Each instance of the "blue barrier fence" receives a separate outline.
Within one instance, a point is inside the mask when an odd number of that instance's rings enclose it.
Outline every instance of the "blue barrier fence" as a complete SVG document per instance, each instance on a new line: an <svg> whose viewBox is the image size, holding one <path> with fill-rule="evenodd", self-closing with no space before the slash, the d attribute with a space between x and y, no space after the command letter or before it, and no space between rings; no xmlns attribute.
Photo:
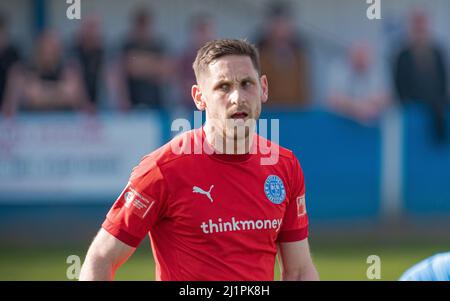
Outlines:
<svg viewBox="0 0 450 301"><path fill-rule="evenodd" d="M403 118L404 130L403 143L404 147L403 154L404 159L403 166L403 209L408 213L415 215L446 213L450 212L450 125L447 118L450 117L450 110L447 114L446 130L447 138L447 142L439 143L435 138L435 124L431 112L427 112L424 107L414 106L410 106L404 111Z"/></svg>
<svg viewBox="0 0 450 301"><path fill-rule="evenodd" d="M307 195L307 204L309 212L317 219L376 218L379 212L380 184L380 128L362 126L350 120L322 111L313 111L311 112L267 113L263 117L280 119L280 144L292 150L300 160L305 176Z"/></svg>
<svg viewBox="0 0 450 301"><path fill-rule="evenodd" d="M289 112L265 111L260 118L269 119L280 119L280 144L294 151L301 163L305 176L307 191L307 205L309 214L317 221L351 220L360 219L377 221L383 213L382 206L383 159L390 154L383 153L383 131L381 125L365 126L348 119L320 110ZM430 115L421 107L411 107L402 112L402 150L402 177L399 182L402 187L401 213L415 215L440 214L450 214L450 142L436 145L431 138L432 134ZM167 116L157 120L152 119L151 124L160 123L161 133L146 137L159 140L152 141L151 145L162 145L172 134L170 128L171 119ZM102 204L111 204L114 200L105 194L100 198L80 200L83 207L92 202L97 202L97 207ZM135 138L131 132L129 137L120 138L124 150L133 147L133 143L123 139ZM140 113L132 119L139 125L135 118L142 118L150 122L148 115ZM108 116L100 119L112 122L121 116ZM6 217L8 210L4 203L1 207L1 216ZM115 195L124 187L115 185L111 195ZM63 193L60 200L70 199L70 193ZM105 137L115 139L111 128ZM0 171L0 176L4 176L6 172ZM127 177L130 169L125 169ZM33 202L34 207L40 202ZM447 123L448 134L450 127ZM91 192L96 188L90 187Z"/></svg>

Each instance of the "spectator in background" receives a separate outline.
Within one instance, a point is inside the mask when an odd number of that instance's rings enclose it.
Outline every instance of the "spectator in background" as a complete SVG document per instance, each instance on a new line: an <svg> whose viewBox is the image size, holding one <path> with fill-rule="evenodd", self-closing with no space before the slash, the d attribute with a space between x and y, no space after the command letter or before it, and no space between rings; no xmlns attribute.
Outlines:
<svg viewBox="0 0 450 301"><path fill-rule="evenodd" d="M7 22L4 16L0 13L0 110L3 114L7 116L12 114L12 108L9 102L4 99L9 98L7 90L9 90L9 83L13 78L17 76L19 67L18 68L18 63L20 59L19 53L16 47L11 43L9 35L8 30Z"/></svg>
<svg viewBox="0 0 450 301"><path fill-rule="evenodd" d="M310 101L310 78L306 52L303 43L297 34L294 28L288 7L282 4L277 3L271 7L266 21L267 27L265 28L263 36L258 39L256 43L260 51L262 73L266 74L271 85L270 105L277 106L306 106Z"/></svg>
<svg viewBox="0 0 450 301"><path fill-rule="evenodd" d="M367 43L361 42L356 42L350 48L347 55L343 61L336 62L331 68L329 75L327 102L331 110L366 124L375 121L388 103L388 90L386 82L386 76L379 64L374 64L374 57L372 48Z"/></svg>
<svg viewBox="0 0 450 301"><path fill-rule="evenodd" d="M215 38L215 29L212 18L211 16L204 14L199 14L192 17L190 21L189 28L190 32L189 43L180 56L178 67L178 78L179 88L181 95L181 100L182 106L191 111L196 109L192 101L191 90L192 85L196 82L196 80L192 64L195 59L197 54L197 50L203 46L206 42Z"/></svg>
<svg viewBox="0 0 450 301"><path fill-rule="evenodd" d="M99 16L91 15L82 19L82 23L76 34L76 41L73 50L73 57L80 71L84 88L88 102L87 107L90 112L94 112L99 104L99 84L102 80L103 73L104 53L104 48L100 25Z"/></svg>
<svg viewBox="0 0 450 301"><path fill-rule="evenodd" d="M50 31L46 31L39 36L36 45L36 50L31 65L27 67L22 76L17 76L12 84L13 95L14 95L12 102L16 108L29 111L69 111L86 109L87 102L85 101L83 89L79 75L74 67L64 63L62 53L60 42L56 34Z"/></svg>
<svg viewBox="0 0 450 301"><path fill-rule="evenodd" d="M156 37L153 29L152 16L146 9L140 7L133 16L130 31L126 41L122 49L122 53L116 75L114 79L117 90L117 94L120 110L126 110L139 108L156 109L162 109L164 106L164 99L163 92L165 84L167 84L173 72L173 62L169 59L166 48L163 41Z"/></svg>
<svg viewBox="0 0 450 301"><path fill-rule="evenodd" d="M420 102L424 103L429 107L433 117L434 123L434 135L439 143L445 141L445 109L447 101L447 89L448 81L446 66L442 49L436 43L431 36L430 32L429 19L425 12L420 10L416 10L410 15L409 22L409 40L400 52L395 61L394 72L395 87L401 104L406 104L412 102Z"/></svg>

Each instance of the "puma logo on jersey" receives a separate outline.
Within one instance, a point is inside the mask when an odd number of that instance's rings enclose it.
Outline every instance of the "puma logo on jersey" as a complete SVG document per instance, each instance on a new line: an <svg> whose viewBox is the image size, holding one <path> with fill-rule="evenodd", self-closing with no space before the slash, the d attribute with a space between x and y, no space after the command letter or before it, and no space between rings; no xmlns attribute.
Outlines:
<svg viewBox="0 0 450 301"><path fill-rule="evenodd" d="M212 203L213 201L213 200L211 196L211 191L214 186L215 185L211 185L210 189L208 190L210 191L205 191L202 189L196 186L193 186L193 191L191 192L196 193L202 194L207 196Z"/></svg>

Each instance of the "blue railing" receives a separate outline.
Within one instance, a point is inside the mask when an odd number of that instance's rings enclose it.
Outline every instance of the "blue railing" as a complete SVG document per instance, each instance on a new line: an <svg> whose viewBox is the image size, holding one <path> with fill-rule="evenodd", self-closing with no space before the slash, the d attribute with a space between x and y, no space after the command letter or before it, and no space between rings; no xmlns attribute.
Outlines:
<svg viewBox="0 0 450 301"><path fill-rule="evenodd" d="M270 119L276 118L280 120L280 144L292 150L300 160L305 175L307 194L307 206L309 214L317 221L362 219L377 221L385 212L383 208L383 178L386 174L383 169L386 156L390 156L383 147L385 133L381 121L379 125L365 126L351 120L320 110L285 112L272 110L264 112L261 118ZM397 150L399 154L401 171L398 184L401 192L399 196L400 213L413 215L450 214L450 142L436 144L432 137L433 129L428 112L421 107L413 106L407 108L398 115L401 120L401 148ZM170 127L171 119L166 115L156 121L153 117L151 122L161 123L162 134L152 136L159 141L152 141L152 145L161 145L171 137ZM115 118L123 118L118 115L106 115L99 119L108 122L115 122ZM93 200L98 204L111 204L112 199ZM147 114L141 112L134 117L149 120ZM60 195L61 199L75 199L69 195ZM132 147L134 145L122 142L124 147ZM450 133L450 126L447 122L447 137ZM92 200L81 200L84 206ZM126 169L124 177L128 176L130 169ZM119 192L124 187L116 187ZM15 121L20 123L22 117Z"/></svg>

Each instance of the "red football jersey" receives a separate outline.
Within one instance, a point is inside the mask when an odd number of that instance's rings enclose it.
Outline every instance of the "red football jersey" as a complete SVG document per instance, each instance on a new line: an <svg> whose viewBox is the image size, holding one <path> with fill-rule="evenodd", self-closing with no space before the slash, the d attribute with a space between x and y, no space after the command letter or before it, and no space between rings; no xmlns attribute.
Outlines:
<svg viewBox="0 0 450 301"><path fill-rule="evenodd" d="M205 141L203 127L177 136L170 142L142 159L139 165L133 169L129 182L107 215L102 228L123 242L135 248L149 233L156 266L156 280L273 280L277 243L304 240L308 235L308 218L306 213L304 176L298 161L292 152L279 146L279 161L273 165L261 165L261 160L272 146L271 142L255 134L254 142L257 152L240 155L193 153L194 149ZM191 150L191 154L181 154L177 149Z"/></svg>

